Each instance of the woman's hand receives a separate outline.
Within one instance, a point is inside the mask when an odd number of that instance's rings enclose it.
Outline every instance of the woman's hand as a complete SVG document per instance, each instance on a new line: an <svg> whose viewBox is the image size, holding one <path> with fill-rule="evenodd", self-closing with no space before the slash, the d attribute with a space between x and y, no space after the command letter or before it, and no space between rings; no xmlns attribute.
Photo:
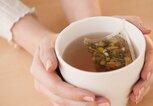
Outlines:
<svg viewBox="0 0 153 106"><path fill-rule="evenodd" d="M57 66L57 60L54 51L54 44L50 42L54 41L52 40L57 38L52 38L52 36L47 36L43 38L44 39L40 42L40 46L37 49L34 56L33 62L31 68L31 72L34 77L35 87L37 90L47 96L52 103L56 106L97 106L98 103L98 106L109 106L108 101L108 100L102 97L100 97L96 98L94 94L90 92L73 86L68 84L68 83L62 81L62 80L57 74L55 71L55 70ZM55 36L57 36L56 34Z"/></svg>
<svg viewBox="0 0 153 106"><path fill-rule="evenodd" d="M103 97L97 97L92 93L88 91L75 87L64 82L62 80L56 73L55 70L57 66L57 60L54 51L54 44L52 43L56 38L57 37L52 38L52 36L45 36L40 43L40 45L37 49L34 56L33 63L31 68L31 72L34 77L35 84L35 88L42 93L47 96L52 103L56 106L97 106L98 103L98 106L109 106L109 101ZM141 74L141 78L133 88L133 92L130 95L130 99L132 103L133 104L134 104L138 103L149 90L150 86L150 79L152 71L151 65L153 65L153 61L151 59L153 56L153 46L152 42L149 38L148 36L145 36L147 43L147 48L146 53L145 64ZM135 25L145 34L149 34L151 31L147 26L146 28L140 19L141 18L130 16L118 16L119 18L123 18L127 20Z"/></svg>
<svg viewBox="0 0 153 106"><path fill-rule="evenodd" d="M119 18L125 19L133 24L141 30L145 37L146 41L146 53L144 66L141 73L141 76L138 82L134 85L132 93L130 95L131 105L133 105L133 106L139 103L148 92L150 88L151 82L151 77L153 70L153 66L152 68L153 64L153 43L147 34L150 34L151 33L151 29L146 26L145 25L139 17L131 16L115 16Z"/></svg>
<svg viewBox="0 0 153 106"><path fill-rule="evenodd" d="M146 46L146 53L144 66L141 73L141 76L138 82L134 85L132 93L130 95L131 105L134 106L139 103L148 92L149 92L151 84L152 83L151 78L153 70L153 59L152 61L153 55L153 43L149 37L150 36L145 36L147 48Z"/></svg>

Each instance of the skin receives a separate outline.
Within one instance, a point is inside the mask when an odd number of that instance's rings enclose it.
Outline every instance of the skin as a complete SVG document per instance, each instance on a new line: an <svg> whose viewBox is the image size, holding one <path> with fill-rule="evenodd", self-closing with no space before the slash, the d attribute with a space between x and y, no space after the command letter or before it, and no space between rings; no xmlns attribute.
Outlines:
<svg viewBox="0 0 153 106"><path fill-rule="evenodd" d="M55 70L57 66L57 61L56 56L54 52L54 41L55 41L58 34L53 32L49 30L39 23L39 22L36 18L29 14L23 18L17 23L16 23L12 29L14 36L14 41L17 43L32 55L33 55L33 62L31 68L31 73L33 76L36 90L47 96L50 101L56 106L109 106L109 104L111 104L107 98L103 97L96 97L93 93L76 87L69 84L65 82L56 74ZM130 95L129 94L131 105L135 106L137 103L141 101L145 94L149 91L150 85L150 78L153 70L151 66L153 63L153 61L150 59L153 58L153 44L149 37L145 34L149 34L151 32L150 28L146 27L139 17L133 16L113 16L116 17L125 19L130 22L136 26L143 32L147 42L147 46L145 62L139 81L133 86L133 89ZM94 16L101 15L100 8L98 1L99 0L72 0L71 3L67 0L61 0L61 4L69 22L71 22L84 18ZM79 9L82 11L81 13L77 10ZM77 2L77 7L76 5ZM141 89L144 88L143 90Z"/></svg>

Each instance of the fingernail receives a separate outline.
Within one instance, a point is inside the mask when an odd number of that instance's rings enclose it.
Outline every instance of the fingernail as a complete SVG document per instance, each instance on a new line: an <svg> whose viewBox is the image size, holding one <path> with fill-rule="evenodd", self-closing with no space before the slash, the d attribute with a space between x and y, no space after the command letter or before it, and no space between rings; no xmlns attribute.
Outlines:
<svg viewBox="0 0 153 106"><path fill-rule="evenodd" d="M148 80L149 80L151 76L151 72L148 72L147 79Z"/></svg>
<svg viewBox="0 0 153 106"><path fill-rule="evenodd" d="M137 97L138 97L138 100L144 91L146 89L144 88L146 87L142 87L139 91L139 93Z"/></svg>
<svg viewBox="0 0 153 106"><path fill-rule="evenodd" d="M108 103L102 103L98 104L98 106L110 106L110 104Z"/></svg>
<svg viewBox="0 0 153 106"><path fill-rule="evenodd" d="M52 65L51 61L48 60L46 64L46 69L48 72L49 69Z"/></svg>
<svg viewBox="0 0 153 106"><path fill-rule="evenodd" d="M140 103L142 100L144 96L145 95L141 95L136 101L136 104Z"/></svg>
<svg viewBox="0 0 153 106"><path fill-rule="evenodd" d="M94 98L89 96L85 96L83 99L88 102L93 102L94 100Z"/></svg>
<svg viewBox="0 0 153 106"><path fill-rule="evenodd" d="M142 29L151 30L149 27L142 23L140 25L144 28Z"/></svg>
<svg viewBox="0 0 153 106"><path fill-rule="evenodd" d="M137 104L141 101L143 92L144 92L145 88L143 86L139 91L138 97L137 95L136 98L136 104Z"/></svg>

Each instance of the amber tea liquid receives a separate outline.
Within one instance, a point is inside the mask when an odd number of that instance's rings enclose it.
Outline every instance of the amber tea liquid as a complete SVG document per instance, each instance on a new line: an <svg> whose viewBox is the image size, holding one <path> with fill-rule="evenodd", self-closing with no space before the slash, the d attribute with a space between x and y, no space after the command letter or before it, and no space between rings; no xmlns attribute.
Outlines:
<svg viewBox="0 0 153 106"><path fill-rule="evenodd" d="M91 54L88 51L83 42L85 37L92 38L100 37L102 35L102 33L94 33L96 34L92 34L86 35L75 40L71 42L72 43L68 45L65 50L63 55L63 59L69 64L74 67L82 70L87 71L97 72L98 70L96 69L94 61L93 62ZM108 35L105 33L103 33L104 35Z"/></svg>

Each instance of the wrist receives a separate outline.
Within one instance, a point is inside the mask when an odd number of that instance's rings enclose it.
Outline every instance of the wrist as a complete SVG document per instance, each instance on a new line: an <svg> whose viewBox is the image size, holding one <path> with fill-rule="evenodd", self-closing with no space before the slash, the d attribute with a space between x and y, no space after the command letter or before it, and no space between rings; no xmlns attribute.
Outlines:
<svg viewBox="0 0 153 106"><path fill-rule="evenodd" d="M31 54L34 55L36 48L38 48L39 45L42 40L46 37L46 38L48 37L49 38L50 36L51 42L54 42L56 38L57 34L56 34L52 32L41 24L36 18L29 14L30 15L27 15L23 18L17 23L14 26L12 30L14 35L14 36L13 40L19 45L22 47ZM52 44L53 46L53 43Z"/></svg>

